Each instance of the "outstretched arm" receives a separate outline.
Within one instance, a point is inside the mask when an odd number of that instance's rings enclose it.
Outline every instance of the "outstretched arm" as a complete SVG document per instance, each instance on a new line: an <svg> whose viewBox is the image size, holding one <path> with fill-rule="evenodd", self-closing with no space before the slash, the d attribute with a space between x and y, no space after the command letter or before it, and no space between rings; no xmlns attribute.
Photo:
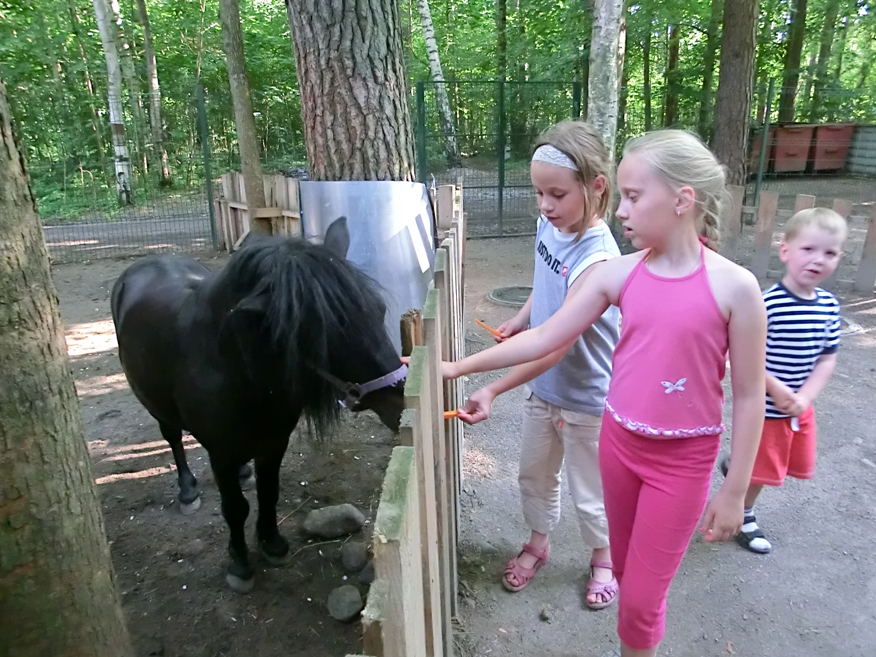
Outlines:
<svg viewBox="0 0 876 657"><path fill-rule="evenodd" d="M567 350L570 344L599 318L611 304L611 292L617 272L613 266L621 257L599 266L588 278L587 285L569 295L561 308L546 322L536 328L525 331L500 344L452 363L445 363L443 370L444 378L456 378L463 375L494 370L539 360L559 350Z"/></svg>
<svg viewBox="0 0 876 657"><path fill-rule="evenodd" d="M766 375L765 362L767 317L759 287L753 276L746 274L734 296L729 323L729 347L732 393L732 429L730 466L723 485L708 506L702 527L708 541L722 541L731 539L741 528L744 497L750 483L751 475L762 432L765 410Z"/></svg>

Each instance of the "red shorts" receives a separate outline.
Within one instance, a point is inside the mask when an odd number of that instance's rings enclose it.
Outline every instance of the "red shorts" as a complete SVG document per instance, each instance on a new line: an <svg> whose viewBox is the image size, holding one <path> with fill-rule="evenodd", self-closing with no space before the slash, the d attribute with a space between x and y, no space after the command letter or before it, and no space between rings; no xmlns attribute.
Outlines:
<svg viewBox="0 0 876 657"><path fill-rule="evenodd" d="M797 418L799 429L795 430L792 426L792 418L765 418L762 436L752 474L751 483L775 486L781 486L786 475L800 479L811 479L814 475L816 455L816 424L814 410L812 405Z"/></svg>

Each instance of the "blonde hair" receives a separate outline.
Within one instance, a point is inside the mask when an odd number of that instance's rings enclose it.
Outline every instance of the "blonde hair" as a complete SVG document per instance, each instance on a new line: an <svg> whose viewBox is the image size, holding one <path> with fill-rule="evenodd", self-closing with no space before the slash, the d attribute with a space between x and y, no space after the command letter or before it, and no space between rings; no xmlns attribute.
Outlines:
<svg viewBox="0 0 876 657"><path fill-rule="evenodd" d="M839 214L832 209L818 207L801 210L790 217L785 225L784 242L791 242L803 229L813 226L826 231L835 236L839 236L841 242L845 242L848 232L848 226L846 220Z"/></svg>
<svg viewBox="0 0 876 657"><path fill-rule="evenodd" d="M600 134L591 123L578 120L567 120L556 124L543 132L535 142L533 152L541 146L548 144L558 149L572 160L578 169L575 173L576 177L582 185L585 202L585 219L576 237L576 241L583 235L589 225L591 218L595 216L603 217L608 210L612 192L611 176L612 162ZM606 181L605 189L600 196L596 198L592 188L593 183L600 174Z"/></svg>
<svg viewBox="0 0 876 657"><path fill-rule="evenodd" d="M694 190L697 209L697 231L704 238L706 247L718 252L720 237L720 217L729 197L726 187L725 169L698 137L684 130L667 129L654 131L629 141L624 148L624 156L633 153L640 155L668 186L677 191L687 186Z"/></svg>

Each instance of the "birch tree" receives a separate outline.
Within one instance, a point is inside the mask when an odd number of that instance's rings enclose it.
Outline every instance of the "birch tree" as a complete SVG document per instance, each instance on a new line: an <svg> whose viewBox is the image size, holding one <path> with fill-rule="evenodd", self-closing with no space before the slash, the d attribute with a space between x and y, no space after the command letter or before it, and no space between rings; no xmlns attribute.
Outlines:
<svg viewBox="0 0 876 657"><path fill-rule="evenodd" d="M428 0L417 0L418 9L421 21L432 80L434 84L436 101L443 132L448 165L452 167L458 165L460 160L453 115L447 91L447 85L443 75L432 19Z"/></svg>
<svg viewBox="0 0 876 657"><path fill-rule="evenodd" d="M591 12L593 17L589 64L588 97L588 119L599 129L609 153L614 155L618 111L619 51L621 27L624 4L624 0L590 0Z"/></svg>
<svg viewBox="0 0 876 657"><path fill-rule="evenodd" d="M114 173L117 196L121 204L133 204L133 192L131 186L131 164L122 105L122 78L116 33L107 0L92 0L105 58L107 70L107 87L109 118L114 155Z"/></svg>

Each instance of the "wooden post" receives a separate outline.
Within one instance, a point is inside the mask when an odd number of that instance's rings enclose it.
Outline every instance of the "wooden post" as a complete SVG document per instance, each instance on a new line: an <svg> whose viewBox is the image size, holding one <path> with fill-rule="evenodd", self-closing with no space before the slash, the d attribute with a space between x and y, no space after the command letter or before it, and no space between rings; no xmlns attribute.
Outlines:
<svg viewBox="0 0 876 657"><path fill-rule="evenodd" d="M849 201L844 199L835 199L832 205L832 209L843 217L844 219L848 220L853 208L853 204ZM838 266L831 275L822 282L822 287L829 290L835 290L837 287L839 268Z"/></svg>
<svg viewBox="0 0 876 657"><path fill-rule="evenodd" d="M811 195L800 194L796 196L794 209L794 213L798 212L805 209L809 209L815 207L816 197Z"/></svg>
<svg viewBox="0 0 876 657"><path fill-rule="evenodd" d="M401 344L401 355L406 357L411 355L413 347L423 345L423 334L422 313L417 309L408 309L402 316L400 322Z"/></svg>
<svg viewBox="0 0 876 657"><path fill-rule="evenodd" d="M444 230L448 230L452 227L455 190L453 185L443 185L438 187L437 192L437 212L438 214L437 221L439 229Z"/></svg>
<svg viewBox="0 0 876 657"><path fill-rule="evenodd" d="M380 621L383 657L426 657L426 641L423 615L419 613L423 600L422 562L420 556L420 523L414 448L401 446L394 448L387 469L375 522L373 542L375 570L375 582L382 581L386 586L386 596L382 607L383 613Z"/></svg>
<svg viewBox="0 0 876 657"><path fill-rule="evenodd" d="M730 196L730 202L726 209L721 232L721 254L732 261L736 260L739 236L742 228L742 211L745 193L745 188L741 186L730 186L728 189Z"/></svg>
<svg viewBox="0 0 876 657"><path fill-rule="evenodd" d="M405 404L400 431L400 444L414 447L418 480L417 486L420 520L420 545L423 583L423 597L421 604L424 614L425 648L427 657L443 657L443 634L438 519L438 504L436 499L435 456L431 425L440 419L434 417L432 399L436 392L427 348L416 346L412 351L409 372L405 387Z"/></svg>
<svg viewBox="0 0 876 657"><path fill-rule="evenodd" d="M752 257L751 270L758 279L766 277L769 266L772 245L774 222L778 204L778 193L765 191L761 193L758 209L758 219L754 242L754 252Z"/></svg>
<svg viewBox="0 0 876 657"><path fill-rule="evenodd" d="M859 292L866 293L872 293L876 279L876 207L874 207L868 226L864 243L861 261L858 268L854 282L854 289Z"/></svg>

